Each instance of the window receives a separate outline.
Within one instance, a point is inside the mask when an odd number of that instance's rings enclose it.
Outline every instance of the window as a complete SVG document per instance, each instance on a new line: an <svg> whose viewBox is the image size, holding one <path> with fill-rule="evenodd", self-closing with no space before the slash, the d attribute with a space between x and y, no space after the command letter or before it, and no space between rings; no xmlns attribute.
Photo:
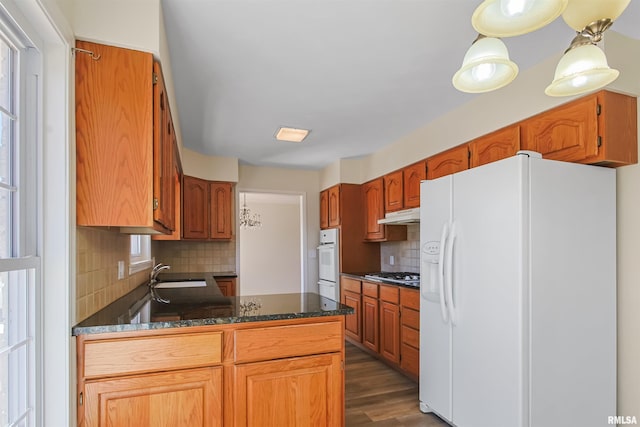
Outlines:
<svg viewBox="0 0 640 427"><path fill-rule="evenodd" d="M130 235L130 260L129 275L152 267L153 262L151 258L151 239L149 235Z"/></svg>
<svg viewBox="0 0 640 427"><path fill-rule="evenodd" d="M36 305L36 295L40 293L40 260L37 249L39 208L37 193L39 178L37 163L38 84L37 68L40 60L38 52L22 42L22 36L0 14L0 425L34 426L36 422L36 393L40 373L36 366L36 351L38 312Z"/></svg>

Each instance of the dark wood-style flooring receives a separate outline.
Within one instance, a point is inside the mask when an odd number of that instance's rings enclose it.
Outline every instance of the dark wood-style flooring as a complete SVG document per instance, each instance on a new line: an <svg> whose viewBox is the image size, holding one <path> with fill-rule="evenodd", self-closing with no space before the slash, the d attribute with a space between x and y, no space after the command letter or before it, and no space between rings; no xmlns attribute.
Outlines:
<svg viewBox="0 0 640 427"><path fill-rule="evenodd" d="M443 427L448 425L434 415L421 413L419 409L418 384L351 344L346 342L345 400L346 413L345 415L346 427L366 426L391 427Z"/></svg>

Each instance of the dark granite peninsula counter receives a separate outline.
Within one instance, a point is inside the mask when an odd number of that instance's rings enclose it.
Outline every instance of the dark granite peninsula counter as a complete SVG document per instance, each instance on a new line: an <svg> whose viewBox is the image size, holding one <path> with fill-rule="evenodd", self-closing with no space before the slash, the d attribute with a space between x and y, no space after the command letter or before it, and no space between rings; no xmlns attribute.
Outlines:
<svg viewBox="0 0 640 427"><path fill-rule="evenodd" d="M269 425L294 425L297 418L309 425L344 426L344 335L345 315L354 313L353 309L314 293L306 293L225 297L219 290L213 274L184 275L172 273L161 277L169 287L160 282L154 298L144 284L72 328L76 337L78 426L129 425L131 420L150 420L141 424L171 426L185 425L212 426Z"/></svg>
<svg viewBox="0 0 640 427"><path fill-rule="evenodd" d="M352 314L353 309L314 293L303 293L226 297L219 290L215 281L214 273L164 273L159 276L160 282L154 293L156 298L152 296L147 285L142 285L75 326L72 331L73 335L169 328L249 322ZM179 281L183 286L173 288L162 288L163 284L170 285ZM196 283L204 278L205 286L189 286L190 283Z"/></svg>

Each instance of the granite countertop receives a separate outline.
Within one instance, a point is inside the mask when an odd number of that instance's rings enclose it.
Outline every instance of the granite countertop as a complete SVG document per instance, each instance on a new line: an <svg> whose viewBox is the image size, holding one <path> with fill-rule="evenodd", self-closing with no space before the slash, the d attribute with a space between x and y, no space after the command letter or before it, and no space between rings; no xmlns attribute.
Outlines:
<svg viewBox="0 0 640 427"><path fill-rule="evenodd" d="M165 303L153 299L146 284L143 284L72 328L72 335L169 328L303 318L352 314L354 309L314 293L301 293L226 297L220 292L214 277L235 277L235 273L223 276L218 273L164 273L159 276L161 281L206 280L206 286L201 287L156 289L157 295L171 302Z"/></svg>

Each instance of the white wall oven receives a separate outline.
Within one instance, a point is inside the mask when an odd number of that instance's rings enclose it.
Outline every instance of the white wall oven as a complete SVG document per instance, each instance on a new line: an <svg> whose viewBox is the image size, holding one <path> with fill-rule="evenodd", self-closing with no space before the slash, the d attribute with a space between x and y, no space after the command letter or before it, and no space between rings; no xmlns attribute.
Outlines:
<svg viewBox="0 0 640 427"><path fill-rule="evenodd" d="M332 300L339 301L340 296L339 281L339 246L338 242L339 230L335 228L320 231L320 244L318 247L319 271L319 280L318 284L319 290L319 294Z"/></svg>

